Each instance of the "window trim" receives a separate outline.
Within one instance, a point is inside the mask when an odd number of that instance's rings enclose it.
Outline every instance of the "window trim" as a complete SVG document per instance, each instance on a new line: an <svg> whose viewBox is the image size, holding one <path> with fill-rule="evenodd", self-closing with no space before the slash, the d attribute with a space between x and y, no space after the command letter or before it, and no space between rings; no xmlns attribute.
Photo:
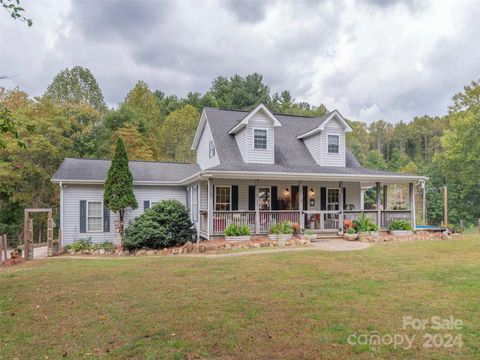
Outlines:
<svg viewBox="0 0 480 360"><path fill-rule="evenodd" d="M272 211L272 190L272 186L264 185L266 186L260 185L258 185L258 195L257 200L259 211ZM270 201L269 205L269 209L260 209L260 189L262 188L268 188L269 190Z"/></svg>
<svg viewBox="0 0 480 360"><path fill-rule="evenodd" d="M210 140L209 143L209 159L211 159L215 157L216 155L216 150L215 145L213 140Z"/></svg>
<svg viewBox="0 0 480 360"><path fill-rule="evenodd" d="M327 134L327 154L337 155L340 154L340 134L328 133ZM329 142L329 138L330 136L334 136L337 137L338 141L338 151L336 152L330 152L329 146L330 146Z"/></svg>
<svg viewBox="0 0 480 360"><path fill-rule="evenodd" d="M232 186L230 185L225 185L221 184L219 185L215 185L214 188L214 211L232 211ZM229 188L229 209L227 210L217 210L217 189L219 188Z"/></svg>
<svg viewBox="0 0 480 360"><path fill-rule="evenodd" d="M194 222L198 222L199 202L199 185L195 185L191 187L191 203L192 221ZM196 196L194 196L194 191L195 193Z"/></svg>
<svg viewBox="0 0 480 360"><path fill-rule="evenodd" d="M253 145L253 150L262 151L268 151L269 148L268 143L268 135L269 129L263 128L253 128L253 140L252 147ZM266 141L266 147L264 148L256 148L255 145L255 130L258 130L265 131Z"/></svg>
<svg viewBox="0 0 480 360"><path fill-rule="evenodd" d="M103 232L104 216L104 205L103 201L101 201L87 200L86 211L86 232L89 233L98 233ZM90 230L89 227L89 209L90 203L100 203L101 205L101 225L102 225L100 230ZM99 217L94 217L97 218Z"/></svg>

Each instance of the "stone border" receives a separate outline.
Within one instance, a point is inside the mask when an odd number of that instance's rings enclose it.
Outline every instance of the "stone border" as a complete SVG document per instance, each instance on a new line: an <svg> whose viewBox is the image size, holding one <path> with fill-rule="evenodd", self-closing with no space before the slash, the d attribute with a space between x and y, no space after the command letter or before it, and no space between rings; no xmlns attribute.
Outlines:
<svg viewBox="0 0 480 360"><path fill-rule="evenodd" d="M417 231L408 235L397 235L386 233L381 232L378 236L373 236L369 235L359 234L358 240L364 242L388 242L411 241L419 240L440 239L444 240L446 239L450 239L450 236L445 234L436 232L421 231Z"/></svg>

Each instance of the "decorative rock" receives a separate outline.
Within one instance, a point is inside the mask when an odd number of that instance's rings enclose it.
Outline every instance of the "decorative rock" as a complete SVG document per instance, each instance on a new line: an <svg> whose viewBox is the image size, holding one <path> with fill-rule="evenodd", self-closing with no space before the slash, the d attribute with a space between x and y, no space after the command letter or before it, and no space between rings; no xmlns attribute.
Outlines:
<svg viewBox="0 0 480 360"><path fill-rule="evenodd" d="M232 249L232 245L230 244L226 244L225 247L226 250L231 250Z"/></svg>
<svg viewBox="0 0 480 360"><path fill-rule="evenodd" d="M184 251L185 250L181 247L179 248L178 249L178 254L182 254Z"/></svg>
<svg viewBox="0 0 480 360"><path fill-rule="evenodd" d="M255 248L259 248L262 246L258 243L254 243L253 246Z"/></svg>
<svg viewBox="0 0 480 360"><path fill-rule="evenodd" d="M171 255L177 255L179 252L179 248L173 248L171 253L173 254Z"/></svg>
<svg viewBox="0 0 480 360"><path fill-rule="evenodd" d="M151 255L156 255L156 252L158 251L154 250L148 250L147 252L146 250L146 255L153 256Z"/></svg>
<svg viewBox="0 0 480 360"><path fill-rule="evenodd" d="M163 256L164 255L167 255L169 252L168 248L164 248L162 251Z"/></svg>
<svg viewBox="0 0 480 360"><path fill-rule="evenodd" d="M130 252L126 250L124 250L120 253L118 254L121 256L130 256Z"/></svg>
<svg viewBox="0 0 480 360"><path fill-rule="evenodd" d="M105 249L101 249L99 250L98 251L99 256L100 255L104 255L106 253Z"/></svg>
<svg viewBox="0 0 480 360"><path fill-rule="evenodd" d="M192 242L188 241L185 245L184 248L186 251L186 253L191 253L193 250L193 246Z"/></svg>
<svg viewBox="0 0 480 360"><path fill-rule="evenodd" d="M204 245L200 245L199 248L199 252L202 253L206 252L207 249L206 248Z"/></svg>

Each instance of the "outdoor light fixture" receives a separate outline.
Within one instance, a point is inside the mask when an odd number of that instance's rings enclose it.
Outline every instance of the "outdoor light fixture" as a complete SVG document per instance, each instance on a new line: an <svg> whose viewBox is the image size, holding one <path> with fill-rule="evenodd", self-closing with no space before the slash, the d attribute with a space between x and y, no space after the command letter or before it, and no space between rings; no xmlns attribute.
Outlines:
<svg viewBox="0 0 480 360"><path fill-rule="evenodd" d="M313 188L311 188L310 191L310 195L313 196L315 195L315 192Z"/></svg>
<svg viewBox="0 0 480 360"><path fill-rule="evenodd" d="M289 196L289 189L287 188L285 188L285 192L284 190L285 196Z"/></svg>

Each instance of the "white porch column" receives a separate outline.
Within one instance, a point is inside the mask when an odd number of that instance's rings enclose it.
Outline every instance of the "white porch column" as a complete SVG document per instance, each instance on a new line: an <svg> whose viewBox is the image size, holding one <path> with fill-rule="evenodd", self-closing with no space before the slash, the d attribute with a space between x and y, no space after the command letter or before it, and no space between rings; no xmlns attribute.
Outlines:
<svg viewBox="0 0 480 360"><path fill-rule="evenodd" d="M305 218L303 212L303 204L304 200L303 195L303 181L299 181L299 202L300 220L300 228L303 229L305 228Z"/></svg>
<svg viewBox="0 0 480 360"><path fill-rule="evenodd" d="M364 210L365 191L366 191L365 189L361 187L360 190L360 209L363 210Z"/></svg>
<svg viewBox="0 0 480 360"><path fill-rule="evenodd" d="M377 224L379 229L381 229L381 210L380 206L381 204L380 197L380 193L381 187L380 182L376 182L376 198L377 216Z"/></svg>
<svg viewBox="0 0 480 360"><path fill-rule="evenodd" d="M343 189L344 185L342 181L340 181L339 184L339 208L340 212L339 217L339 227L341 231L343 231L344 215L344 193Z"/></svg>
<svg viewBox="0 0 480 360"><path fill-rule="evenodd" d="M259 180L255 180L255 230L256 234L259 234L260 230L260 221L259 202L258 200L259 196Z"/></svg>
<svg viewBox="0 0 480 360"><path fill-rule="evenodd" d="M210 238L213 234L213 192L212 179L208 177L207 184L207 209L208 207L207 216L207 237L209 241L211 239Z"/></svg>
<svg viewBox="0 0 480 360"><path fill-rule="evenodd" d="M415 208L415 200L414 183L409 183L409 194L410 208L410 212L411 224L414 231L416 230Z"/></svg>

